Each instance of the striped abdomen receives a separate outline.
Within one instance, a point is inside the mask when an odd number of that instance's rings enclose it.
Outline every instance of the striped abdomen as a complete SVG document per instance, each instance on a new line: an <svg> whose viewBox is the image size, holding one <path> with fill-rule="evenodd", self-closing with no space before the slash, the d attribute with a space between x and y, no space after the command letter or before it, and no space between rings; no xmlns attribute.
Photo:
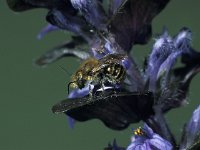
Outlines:
<svg viewBox="0 0 200 150"><path fill-rule="evenodd" d="M126 72L124 68L121 64L112 63L108 65L101 69L103 69L103 74L104 74L107 79L108 77L109 82L115 83L119 83L123 81L125 77Z"/></svg>

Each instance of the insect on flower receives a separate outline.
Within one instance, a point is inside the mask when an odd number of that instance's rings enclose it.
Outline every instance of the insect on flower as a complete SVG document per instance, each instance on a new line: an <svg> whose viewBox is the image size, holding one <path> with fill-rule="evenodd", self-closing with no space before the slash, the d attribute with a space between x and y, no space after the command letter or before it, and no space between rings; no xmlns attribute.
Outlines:
<svg viewBox="0 0 200 150"><path fill-rule="evenodd" d="M72 77L71 81L68 86L69 87L83 89L87 84L96 86L100 85L103 90L104 90L104 86L108 84L109 85L114 86L123 82L125 78L126 72L125 68L123 67L122 62L123 60L127 59L127 55L121 54L109 54L100 59L92 58L87 59L79 68Z"/></svg>
<svg viewBox="0 0 200 150"><path fill-rule="evenodd" d="M133 129L133 132L135 136L140 136L144 134L144 132L142 128L140 127L136 129Z"/></svg>

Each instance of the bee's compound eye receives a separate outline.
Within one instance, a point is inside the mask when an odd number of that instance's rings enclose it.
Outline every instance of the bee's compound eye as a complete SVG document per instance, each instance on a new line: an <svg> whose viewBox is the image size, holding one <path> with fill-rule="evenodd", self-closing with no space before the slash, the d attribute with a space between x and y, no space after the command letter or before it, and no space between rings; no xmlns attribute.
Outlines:
<svg viewBox="0 0 200 150"><path fill-rule="evenodd" d="M81 79L77 81L78 88L81 89L85 87L86 80L85 79Z"/></svg>
<svg viewBox="0 0 200 150"><path fill-rule="evenodd" d="M76 82L74 82L70 84L70 87L73 88L78 88L78 86Z"/></svg>

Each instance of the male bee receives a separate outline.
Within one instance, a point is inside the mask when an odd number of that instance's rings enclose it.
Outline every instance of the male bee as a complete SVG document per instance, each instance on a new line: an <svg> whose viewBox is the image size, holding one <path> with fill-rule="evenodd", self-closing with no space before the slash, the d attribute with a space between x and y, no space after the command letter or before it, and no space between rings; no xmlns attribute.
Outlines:
<svg viewBox="0 0 200 150"><path fill-rule="evenodd" d="M126 73L126 71L122 64L123 59L127 59L127 55L121 54L109 54L100 59L92 58L87 59L79 68L72 77L71 81L68 85L74 88L78 88L81 89L85 87L88 83L92 85L101 85L103 89L104 88L104 84L108 84L106 83L113 85L118 84L124 81Z"/></svg>

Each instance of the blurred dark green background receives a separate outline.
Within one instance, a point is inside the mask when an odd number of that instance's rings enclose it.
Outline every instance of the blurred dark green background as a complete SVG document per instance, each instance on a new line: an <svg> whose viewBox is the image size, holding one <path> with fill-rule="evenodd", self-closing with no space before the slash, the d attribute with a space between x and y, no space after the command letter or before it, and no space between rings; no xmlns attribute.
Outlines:
<svg viewBox="0 0 200 150"><path fill-rule="evenodd" d="M22 13L15 13L10 10L4 0L0 0L0 91L1 89L0 98L0 150L76 150L80 149L85 150L100 150L107 145L108 142L116 138L120 145L125 146L128 144L131 136L131 125L127 130L118 132L108 129L98 119L83 123L77 123L74 129L69 129L66 117L65 115L54 115L51 111L52 105L67 97L67 90L66 86L69 81L69 76L58 66L61 66L73 72L80 62L72 58L58 61L57 63L53 64L46 68L39 68L33 65L33 60L39 56L47 50L65 41L68 37L67 33L59 31L50 34L40 41L36 39L36 35L45 24L46 26L45 17L47 11L41 9L33 10ZM191 28L193 32L193 45L196 49L200 49L200 22L199 18L200 10L200 0L173 0L167 7L153 22L153 33L161 33L163 26L167 26L172 36L175 34L184 26ZM183 123L187 121L191 115L193 109L199 104L200 98L200 77L198 74L193 81L190 90L189 100L190 104L177 110L174 110L167 114L167 119L175 135L179 138ZM143 55L147 53L151 48L153 39L148 46L135 46L133 53L136 57L136 61L140 62L143 61Z"/></svg>

